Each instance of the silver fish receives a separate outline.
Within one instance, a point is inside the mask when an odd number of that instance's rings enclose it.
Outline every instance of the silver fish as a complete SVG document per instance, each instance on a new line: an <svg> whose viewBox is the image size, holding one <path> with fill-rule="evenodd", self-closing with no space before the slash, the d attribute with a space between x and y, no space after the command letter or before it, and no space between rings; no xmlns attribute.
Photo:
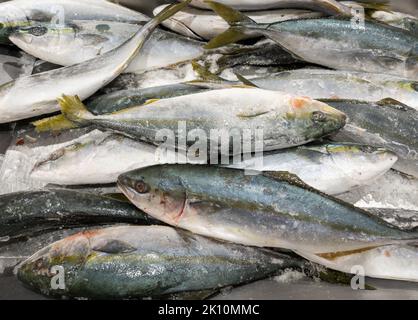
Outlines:
<svg viewBox="0 0 418 320"><path fill-rule="evenodd" d="M258 24L243 14L217 2L209 2L210 6L231 25L230 29L210 41L206 48L214 48L243 39L250 35L258 34L270 38L286 49L307 62L313 63L336 69L388 74L418 80L418 37L412 33L398 28L368 20L364 21L364 28L360 28L349 19L325 18L286 21L270 24Z"/></svg>
<svg viewBox="0 0 418 320"><path fill-rule="evenodd" d="M108 21L74 20L69 23L61 25L56 25L48 23L33 23L29 26L16 28L9 38L16 46L38 58L58 65L69 66L84 62L117 48L138 32L141 26L134 24ZM142 72L152 69L166 67L181 62L199 58L204 53L203 44L163 30L156 29L141 50L141 54L136 56L124 72Z"/></svg>
<svg viewBox="0 0 418 320"><path fill-rule="evenodd" d="M198 165L162 165L136 170L119 176L118 185L127 197L139 208L153 217L173 226L191 231L195 233L241 244L263 247L275 247L314 253L320 255L328 255L391 244L404 244L415 243L418 238L417 229L406 231L397 228L363 210L324 194L308 186L294 175L287 173L264 173L260 175L250 175L242 170Z"/></svg>
<svg viewBox="0 0 418 320"><path fill-rule="evenodd" d="M229 6L239 10L258 11L268 9L287 8L306 9L323 12L335 15L348 15L351 13L350 9L337 1L331 0L260 0L256 1L248 0L220 0L218 2ZM211 8L207 1L203 0L192 0L191 5L198 8L209 9Z"/></svg>
<svg viewBox="0 0 418 320"><path fill-rule="evenodd" d="M158 100L110 114L96 116L89 112L77 97L64 96L60 101L63 114L67 119L80 125L93 125L104 129L117 131L129 137L146 141L160 146L164 140L157 134L170 130L174 135L176 143L182 133L189 137L189 131L198 130L206 136L200 136L201 143L215 144L215 149L208 150L208 155L218 151L223 154L234 154L239 152L235 148L234 140L236 136L231 132L236 132L242 142L245 130L249 130L251 134L251 148L255 151L256 128L262 128L263 136L260 140L264 151L268 151L301 145L327 135L340 129L345 125L346 115L320 102L306 98L286 94L281 92L269 91L253 88L241 88L233 87L218 90L214 90L166 99ZM214 137L212 132L227 131L227 142L223 147L218 135ZM182 150L195 145L195 139L190 140L186 138L185 147L181 144L175 145ZM186 132L179 128L179 122L186 122ZM226 145L228 151L224 150Z"/></svg>
<svg viewBox="0 0 418 320"><path fill-rule="evenodd" d="M32 117L53 112L59 110L56 100L63 92L79 95L83 99L88 97L105 85L114 79L127 68L129 64L138 53L147 39L162 20L167 18L187 5L187 1L171 7L160 15L149 22L129 40L119 47L96 58L76 65L26 77L7 83L0 87L0 123L5 123Z"/></svg>
<svg viewBox="0 0 418 320"><path fill-rule="evenodd" d="M359 145L339 144L326 144L302 147L263 155L262 161L252 159L230 165L230 167L235 168L262 171L288 171L298 175L303 181L321 191L330 194L339 194L370 183L390 169L398 157L384 149L368 147ZM48 183L67 185L97 184L112 183L116 182L119 175L128 171L154 165L162 164L166 162L155 146L132 140L128 138L110 133L98 133L79 140L75 143L57 150L47 155L34 166L30 178Z"/></svg>
<svg viewBox="0 0 418 320"><path fill-rule="evenodd" d="M264 172L285 171L295 174L302 180L309 185L327 194L340 194L351 190L361 186L370 184L389 170L397 160L397 156L393 153L381 148L377 148L361 145L339 144L324 144L318 145L306 146L274 153L263 155L262 159L258 159L254 157L241 163L233 164L228 167L232 168L252 170Z"/></svg>
<svg viewBox="0 0 418 320"><path fill-rule="evenodd" d="M225 21L217 15L211 11L197 9L189 7L164 22L163 25L176 32L189 37L201 40L210 40L227 30L229 27ZM281 21L322 17L322 13L304 10L290 9L282 9L280 10L258 11L248 13L249 17L258 23L271 23ZM162 5L154 9L153 13L156 15L168 6L166 5Z"/></svg>
<svg viewBox="0 0 418 320"><path fill-rule="evenodd" d="M95 0L38 0L34 1L30 0L15 0L4 2L0 4L0 34L6 32L11 32L14 27L26 25L33 21L37 21L50 22L59 24L76 19L81 20L103 20L135 23L149 20L149 18L143 14L113 3L109 1Z"/></svg>
<svg viewBox="0 0 418 320"><path fill-rule="evenodd" d="M134 227L126 226L87 231L56 242L38 252L22 264L18 271L18 278L24 283L46 295L98 299L121 299L155 297L187 291L198 291L208 289L218 289L264 278L283 268L303 267L304 262L297 258L274 252L220 242L179 230L164 226ZM55 290L51 287L52 267L58 264L64 268L66 288Z"/></svg>
<svg viewBox="0 0 418 320"><path fill-rule="evenodd" d="M77 142L56 150L37 163L33 169L30 178L48 183L67 185L100 184L113 183L117 181L117 177L124 172L138 168L158 164L157 151L155 146L149 145L142 142L137 142L125 137L109 133L104 133L98 132L77 140Z"/></svg>
<svg viewBox="0 0 418 320"><path fill-rule="evenodd" d="M279 73L252 79L249 84L268 90L275 90L284 91L295 94L303 94L314 99L338 99L370 101L376 102L388 98L392 98L413 108L418 110L418 82L390 75L344 71L305 68L303 69L286 71Z"/></svg>

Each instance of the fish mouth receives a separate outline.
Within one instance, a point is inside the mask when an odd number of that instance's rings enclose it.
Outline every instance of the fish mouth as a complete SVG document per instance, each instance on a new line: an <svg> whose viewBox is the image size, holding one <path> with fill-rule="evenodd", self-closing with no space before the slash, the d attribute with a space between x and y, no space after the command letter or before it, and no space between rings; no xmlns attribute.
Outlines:
<svg viewBox="0 0 418 320"><path fill-rule="evenodd" d="M123 181L118 180L117 182L117 186L120 191L127 196L129 200L133 201L136 193L135 193L134 189L133 189L127 185L122 182Z"/></svg>

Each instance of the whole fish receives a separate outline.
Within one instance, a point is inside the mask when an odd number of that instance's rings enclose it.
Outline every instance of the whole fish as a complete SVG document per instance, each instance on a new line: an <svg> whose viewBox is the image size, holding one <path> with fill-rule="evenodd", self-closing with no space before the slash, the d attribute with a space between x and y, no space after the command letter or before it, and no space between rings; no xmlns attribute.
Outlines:
<svg viewBox="0 0 418 320"><path fill-rule="evenodd" d="M145 42L159 23L187 5L188 1L171 7L149 22L129 40L119 47L104 54L98 57L76 65L26 77L7 83L0 87L0 123L5 123L32 117L60 110L56 102L56 98L64 92L72 94L77 94L83 99L90 96L102 87L113 80L122 72L126 69L129 64L138 53Z"/></svg>
<svg viewBox="0 0 418 320"><path fill-rule="evenodd" d="M370 101L379 101L388 98L394 99L418 110L418 82L384 74L370 74L358 72L354 72L304 68L304 69L286 71L253 79L248 83L263 89L285 91L294 94L303 94L314 99L340 99Z"/></svg>
<svg viewBox="0 0 418 320"><path fill-rule="evenodd" d="M75 19L80 20L98 20L115 21L133 23L150 20L143 14L113 3L109 1L97 0L38 0L34 1L30 0L14 0L0 3L0 39L4 40L8 37L15 27L24 26L29 24L34 21L45 22L49 22L57 24L62 24Z"/></svg>
<svg viewBox="0 0 418 320"><path fill-rule="evenodd" d="M164 22L163 25L172 30L185 36L201 40L203 39L210 40L224 32L229 28L228 24L221 18L211 11L197 9L189 7ZM322 17L322 13L303 10L296 10L282 9L280 10L258 11L249 13L249 17L258 23L271 23L281 21ZM166 5L162 5L154 9L153 13L156 15L168 6ZM209 28L206 26L212 26Z"/></svg>
<svg viewBox="0 0 418 320"><path fill-rule="evenodd" d="M367 212L324 194L306 185L294 175L287 173L265 173L261 175L250 175L242 170L196 165L163 165L141 169L121 175L118 181L119 186L126 196L139 208L150 215L170 225L196 233L240 244L263 247L274 247L318 254L331 254L385 245L414 242L418 237L417 231L403 231L373 216Z"/></svg>
<svg viewBox="0 0 418 320"><path fill-rule="evenodd" d="M339 194L370 183L390 169L396 161L397 157L392 153L384 149L368 147L359 145L335 144L326 144L302 147L273 153L264 154L262 161L251 159L230 165L231 168L247 169L261 171L288 171L297 175L306 183L325 193L332 194ZM119 175L130 170L166 163L156 147L121 136L109 133L101 133L57 150L46 155L44 159L37 163L31 173L31 178L49 183L65 185L100 184L116 182Z"/></svg>
<svg viewBox="0 0 418 320"><path fill-rule="evenodd" d="M418 37L408 31L398 28L368 20L364 21L364 28L359 27L349 19L322 18L286 21L270 24L258 24L243 14L217 2L209 2L210 6L231 25L232 28L210 41L206 48L215 48L233 42L244 39L249 35L259 34L270 38L289 51L305 61L336 69L388 74L418 80Z"/></svg>
<svg viewBox="0 0 418 320"><path fill-rule="evenodd" d="M387 100L376 103L354 101L330 100L324 100L333 107L347 114L349 119L348 123L341 131L331 138L332 140L358 143L381 147L383 147L397 154L400 160L396 164L396 169L405 173L418 177L418 110L409 107L387 98Z"/></svg>
<svg viewBox="0 0 418 320"><path fill-rule="evenodd" d="M69 23L60 25L48 23L36 23L16 29L9 38L16 46L38 58L58 65L69 66L81 63L117 48L134 35L141 29L145 22L140 25L108 21L74 20ZM143 72L151 69L164 67L181 62L198 58L204 53L203 44L163 30L156 29L141 50L141 54L135 57L125 72Z"/></svg>
<svg viewBox="0 0 418 320"><path fill-rule="evenodd" d="M398 159L395 154L384 149L361 145L339 144L321 144L319 145L305 146L293 149L263 155L261 160L254 157L240 163L235 164L228 166L231 168L252 170L264 172L286 171L296 175L307 184L327 194L340 194L351 190L361 186L370 184L376 179L387 172Z"/></svg>
<svg viewBox="0 0 418 320"><path fill-rule="evenodd" d="M254 130L259 129L263 131L263 135L258 142L262 145L264 151L268 151L301 145L329 134L345 126L346 116L342 113L322 103L310 99L277 92L245 87L216 90L154 101L107 115L95 116L87 110L78 97L71 97L65 96L60 99L63 115L69 120L84 125L93 125L100 128L113 130L135 138L159 145L163 144L163 138L158 136L169 130L173 133L177 149L183 150L196 144L196 140L190 141L189 131L197 130L206 136L199 136L202 144L210 143L223 154L235 154L234 140L238 136L243 142L245 130L250 130L251 150L255 150L254 146L257 134ZM226 141L223 145L219 141L219 135L212 135L220 130L227 133ZM185 146L177 141L181 135L185 135ZM186 125L185 131L178 125L183 121ZM208 153L212 154L217 151L210 149Z"/></svg>
<svg viewBox="0 0 418 320"><path fill-rule="evenodd" d="M22 51L16 50L14 48L7 46L0 46L0 86L6 83L18 78L18 77L31 75L34 68L36 59L28 54Z"/></svg>
<svg viewBox="0 0 418 320"><path fill-rule="evenodd" d="M38 252L22 264L18 271L18 279L33 289L46 295L76 298L107 299L121 299L155 297L187 291L199 291L207 289L215 289L265 278L283 268L300 267L304 264L298 259L274 252L220 242L169 227L157 226L148 227L118 227L80 233L52 244ZM51 289L52 267L58 265L64 268L65 289Z"/></svg>
<svg viewBox="0 0 418 320"><path fill-rule="evenodd" d="M220 0L218 2L229 6L239 10L257 11L269 9L285 8L286 9L292 8L293 9L308 9L334 15L350 15L350 9L337 1L331 0L261 0L257 1L247 0ZM211 5L205 0L193 0L190 5L197 7L197 8L210 9Z"/></svg>
<svg viewBox="0 0 418 320"><path fill-rule="evenodd" d="M0 245L17 240L48 231L80 226L104 224L108 224L114 222L126 223L147 224L152 223L145 214L139 211L129 203L102 196L97 196L93 194L61 189L52 189L41 191L12 193L0 196L0 206L1 210L0 221Z"/></svg>
<svg viewBox="0 0 418 320"><path fill-rule="evenodd" d="M303 257L331 269L346 273L354 273L359 269L354 267L361 266L366 276L376 278L404 281L418 282L418 247L406 246L390 245L392 246L385 246L362 251L363 250L356 251L346 255L331 257L323 257L308 253L298 252Z"/></svg>

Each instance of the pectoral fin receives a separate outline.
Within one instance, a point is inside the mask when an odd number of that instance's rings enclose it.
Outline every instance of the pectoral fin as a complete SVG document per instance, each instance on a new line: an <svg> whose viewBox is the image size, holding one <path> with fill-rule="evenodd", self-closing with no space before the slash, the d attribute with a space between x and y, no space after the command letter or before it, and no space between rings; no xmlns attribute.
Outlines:
<svg viewBox="0 0 418 320"><path fill-rule="evenodd" d="M135 248L128 243L123 241L112 239L110 240L103 240L96 244L92 247L92 250L99 252L111 254L124 254L136 251L136 248Z"/></svg>

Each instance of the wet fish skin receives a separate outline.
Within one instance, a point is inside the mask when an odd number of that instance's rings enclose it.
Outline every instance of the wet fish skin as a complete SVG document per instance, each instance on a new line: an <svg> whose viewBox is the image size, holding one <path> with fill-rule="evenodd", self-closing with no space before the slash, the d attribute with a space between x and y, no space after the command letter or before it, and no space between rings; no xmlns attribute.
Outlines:
<svg viewBox="0 0 418 320"><path fill-rule="evenodd" d="M142 142L138 142L116 134L99 132L82 140L59 149L49 154L43 159L36 164L31 173L31 178L40 181L62 185L86 185L115 183L118 177L121 173L141 167L158 164L157 152L156 147Z"/></svg>
<svg viewBox="0 0 418 320"><path fill-rule="evenodd" d="M414 16L403 12L399 12L391 10L390 5L385 4L373 3L369 3L349 1L342 1L341 3L346 6L353 8L363 7L365 14L366 18L373 19L382 23L389 24L389 25L407 30L416 35L418 35L418 19Z"/></svg>
<svg viewBox="0 0 418 320"><path fill-rule="evenodd" d="M211 130L239 130L238 134L242 137L243 131L262 127L264 131L263 143L265 152L303 144L315 140L339 129L345 125L346 118L344 114L333 109L324 104L307 98L292 96L283 93L244 87L215 90L167 99L158 100L147 105L130 108L111 114L99 116L95 116L89 112L77 97L63 97L60 102L64 116L69 120L84 125L92 125L104 129L110 129L131 137L156 144L161 144L156 138L157 133L163 129L172 130L178 138L178 131L179 121L185 121L188 126L187 130L199 129L205 131L209 143ZM233 147L233 137L229 137L229 145ZM230 105L229 109L225 111L224 105ZM196 143L188 141L189 146Z"/></svg>
<svg viewBox="0 0 418 320"><path fill-rule="evenodd" d="M189 37L201 40L210 40L227 30L229 28L227 23L217 15L211 11L205 10L201 10L189 7L162 23L164 26L176 32ZM302 19L322 17L325 14L318 12L314 12L306 10L290 9L283 9L279 10L257 11L248 13L250 18L260 23L270 23L295 19ZM155 8L153 12L155 16L168 5L162 5ZM212 26L209 28L206 26Z"/></svg>
<svg viewBox="0 0 418 320"><path fill-rule="evenodd" d="M144 104L153 99L164 99L211 90L210 89L210 84L196 84L180 83L178 84L166 85L157 87L153 87L141 89L133 89L117 90L113 92L105 93L100 92L90 98L86 102L86 109L95 115L102 115L115 112ZM67 119L62 114L42 119L32 123L38 132L45 132L50 131L54 132L78 127L78 124Z"/></svg>
<svg viewBox="0 0 418 320"><path fill-rule="evenodd" d="M393 245L391 246L385 246L368 250L363 252L359 252L329 259L303 252L297 252L302 256L316 263L318 263L328 268L342 272L351 273L354 266L362 266L366 276L376 278L403 281L418 282L418 248L411 246L403 246Z"/></svg>
<svg viewBox="0 0 418 320"><path fill-rule="evenodd" d="M67 24L59 25L48 23L33 23L28 26L17 28L10 37L11 41L21 49L41 59L58 65L69 66L84 62L117 48L132 37L146 23L136 24L130 24L121 22L107 21L74 20ZM125 72L142 72L156 68L166 67L180 62L198 58L204 53L203 43L186 38L157 28L141 50L141 54L135 57Z"/></svg>
<svg viewBox="0 0 418 320"><path fill-rule="evenodd" d="M133 23L150 20L143 14L113 3L109 1L93 0L89 1L71 0L39 0L35 1L29 0L14 0L4 2L0 4L0 34L6 37L12 32L14 27L28 25L31 21L48 22L59 22L70 21L75 19L96 20L106 20Z"/></svg>
<svg viewBox="0 0 418 320"><path fill-rule="evenodd" d="M209 63L203 60L201 64L208 68L213 74L218 74L229 68L232 68L238 66L259 67L263 66L268 67L280 67L285 68L291 66L296 68L306 66L306 63L294 57L271 40L262 40L251 46L240 46L235 49L233 47L225 52L226 53L218 58L216 58L215 54L208 54L206 59L214 59L217 63ZM202 58L198 61L201 62Z"/></svg>
<svg viewBox="0 0 418 320"><path fill-rule="evenodd" d="M257 157L253 157L246 161L228 166L230 168L253 170L263 172L286 171L296 175L307 184L324 193L332 195L339 194L352 190L361 186L369 184L389 170L397 160L397 156L393 153L383 148L375 148L363 145L326 143L324 144L315 144L272 153L264 154L262 161L257 161Z"/></svg>
<svg viewBox="0 0 418 320"><path fill-rule="evenodd" d="M305 61L335 69L377 73L384 73L412 79L418 81L418 37L410 32L372 21L365 20L365 30L354 28L350 19L323 18L288 21L270 24L258 24L241 13L219 3L209 2L210 6L233 26L229 30L209 42L206 48L213 48L243 39L250 35L258 34L263 35L275 41L283 47Z"/></svg>
<svg viewBox="0 0 418 320"><path fill-rule="evenodd" d="M42 234L25 238L19 239L19 241L0 245L0 275L4 274L7 275L13 275L16 267L29 258L36 252L48 245L55 242L80 232L88 230L88 228L73 228L71 229L67 229L55 231L47 231ZM96 227L93 229L98 229L101 227Z"/></svg>
<svg viewBox="0 0 418 320"><path fill-rule="evenodd" d="M396 228L362 210L308 187L293 175L286 173L279 173L259 175L248 175L244 171L210 166L176 165L165 165L141 169L124 174L119 177L118 184L120 188L132 203L152 216L170 225L188 230L195 233L241 244L263 247L275 247L318 254L323 253L340 252L390 244L407 243L418 237L417 231L407 232Z"/></svg>
<svg viewBox="0 0 418 320"><path fill-rule="evenodd" d="M348 125L331 138L335 141L345 141L364 144L386 148L397 154L400 161L396 164L396 168L405 173L418 177L418 111L407 106L400 104L392 100L388 99L377 103L355 101L333 100L324 100L335 108L347 114L349 119Z"/></svg>
<svg viewBox="0 0 418 320"><path fill-rule="evenodd" d="M233 168L263 171L288 171L298 175L306 183L325 193L332 194L339 194L370 183L392 167L397 158L393 153L381 148L374 148L362 145L340 144L322 144L302 147L264 154L262 163L252 159L228 166ZM62 185L102 184L116 182L119 175L130 170L166 163L166 159L159 156L157 147L140 142L137 142L125 137L107 132L108 133L99 133L82 141L78 139L75 143L46 155L32 170L31 179ZM259 162L260 166L253 166Z"/></svg>
<svg viewBox="0 0 418 320"><path fill-rule="evenodd" d="M52 189L43 191L23 192L13 193L0 196L0 206L2 214L0 216L0 237L6 241L0 242L0 246L30 236L49 231L80 226L104 224L108 224L113 222L145 224L151 223L155 220L149 220L147 216L129 203L116 200L102 196L97 196L93 194L61 189Z"/></svg>
<svg viewBox="0 0 418 320"><path fill-rule="evenodd" d="M324 12L329 14L342 15L350 15L351 12L349 8L337 1L317 0L264 0L258 1L232 0L220 0L218 2L229 6L239 10L247 10L249 11L253 10L257 11L261 10L283 8L290 9L288 8L297 9L311 9L309 10ZM207 9L211 8L209 1L201 0L192 0L191 5L198 8Z"/></svg>
<svg viewBox="0 0 418 320"><path fill-rule="evenodd" d="M119 227L81 233L53 244L43 249L22 264L18 272L18 279L32 288L46 295L96 299L123 299L149 297L155 297L188 291L199 291L207 289L215 289L265 278L282 268L299 267L304 263L300 260L269 251L220 242L169 227L152 226L148 227ZM55 265L64 267L66 288L62 290L52 290L50 268Z"/></svg>
<svg viewBox="0 0 418 320"><path fill-rule="evenodd" d="M262 77L251 79L251 81L254 85L263 89L285 91L294 94L303 94L315 99L344 99L349 100L372 101L376 102L388 98L394 99L418 110L418 82L384 74L371 74L358 72L326 70L320 69L305 68L301 69L286 71Z"/></svg>
<svg viewBox="0 0 418 320"><path fill-rule="evenodd" d="M123 71L124 71L132 60L138 53L145 42L160 22L184 7L188 3L187 1L173 7L147 23L137 34L121 46L98 57L80 64L22 78L4 85L0 87L0 110L1 112L0 123L7 123L44 114L53 112L58 110L58 106L55 99L64 92L77 94L83 99L90 96L102 87L113 80ZM19 99L15 98L17 95Z"/></svg>

